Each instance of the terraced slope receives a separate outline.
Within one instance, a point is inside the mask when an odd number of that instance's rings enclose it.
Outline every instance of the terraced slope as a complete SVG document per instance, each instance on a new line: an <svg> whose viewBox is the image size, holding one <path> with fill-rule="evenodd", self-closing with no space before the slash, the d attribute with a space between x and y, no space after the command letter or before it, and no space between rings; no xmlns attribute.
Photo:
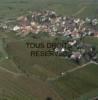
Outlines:
<svg viewBox="0 0 98 100"><path fill-rule="evenodd" d="M86 66L83 68L72 72L67 74L67 75L57 80L53 81L51 81L51 83L54 87L57 92L58 90L58 93L62 96L64 100L89 100L95 96L97 96L98 94L97 95L98 89L97 91L98 87L98 78L97 80L98 72L98 65L91 64L91 65ZM81 99L78 98L81 96Z"/></svg>
<svg viewBox="0 0 98 100"><path fill-rule="evenodd" d="M9 100L45 100L47 96L48 97L52 97L55 100L62 100L56 92L45 82L43 82L34 78L30 78L24 75L25 74L20 74L12 72L12 73L8 71L3 70L2 68L1 70L2 65L1 67L0 65L0 100L6 100L4 99Z"/></svg>

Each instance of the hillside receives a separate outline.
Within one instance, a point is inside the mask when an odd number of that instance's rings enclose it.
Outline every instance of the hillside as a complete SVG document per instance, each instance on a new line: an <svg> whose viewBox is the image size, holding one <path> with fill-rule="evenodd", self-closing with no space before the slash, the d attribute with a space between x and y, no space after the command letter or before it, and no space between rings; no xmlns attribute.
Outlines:
<svg viewBox="0 0 98 100"><path fill-rule="evenodd" d="M79 51L75 48L77 48L81 51L78 47L78 44L80 44L80 48L85 50L86 54L90 53L86 51L90 51L92 48L87 47L84 45L88 45L92 46L96 48L97 57L98 55L98 37L90 36L86 36L83 38L76 39L76 45L74 45L71 51L71 54L68 51L71 47L67 47L65 48L69 48L64 56L31 56L30 53L33 50L37 51L38 50L44 50L48 51L49 48L34 48L36 49L28 48L26 47L26 43L31 42L36 42L34 43L42 42L44 43L57 41L58 42L62 40L67 43L71 43L74 42L70 40L70 35L68 36L69 40L67 40L66 36L56 35L53 37L48 35L44 33L36 34L30 33L31 31L27 34L30 34L24 37L18 36L17 36L15 31L11 30L2 30L1 26L0 28L0 100L94 100L91 98L97 97L98 95L98 65L97 61L92 61L92 59L88 60L89 59L80 59L80 61L78 64L75 60L71 59L71 55L74 53L72 52ZM17 17L21 16L22 15L27 15L31 14L31 11L40 11L48 9L48 10L52 10L56 11L57 14L63 16L73 16L77 17L81 19L85 19L86 17L93 18L98 18L98 0L0 0L0 24L4 23L7 21L14 20L16 25L17 25L18 22L16 22ZM82 42L84 47L85 48L81 48L81 47ZM55 22L53 25L49 24L50 27L50 25L55 27ZM98 29L95 27L91 28L94 29ZM53 50L57 48L52 48ZM84 36L87 33L85 32ZM33 25L32 28L33 30Z"/></svg>

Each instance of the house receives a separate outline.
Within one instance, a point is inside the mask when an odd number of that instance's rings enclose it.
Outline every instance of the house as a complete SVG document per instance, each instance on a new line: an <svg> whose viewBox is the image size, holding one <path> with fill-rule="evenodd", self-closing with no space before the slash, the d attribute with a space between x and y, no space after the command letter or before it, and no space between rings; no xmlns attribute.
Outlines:
<svg viewBox="0 0 98 100"><path fill-rule="evenodd" d="M94 37L98 37L98 32L95 32L94 35Z"/></svg>
<svg viewBox="0 0 98 100"><path fill-rule="evenodd" d="M67 43L71 46L73 46L78 42L75 40L71 41L70 41Z"/></svg>
<svg viewBox="0 0 98 100"><path fill-rule="evenodd" d="M98 19L93 19L92 21L92 25L94 25L94 26L98 24Z"/></svg>
<svg viewBox="0 0 98 100"><path fill-rule="evenodd" d="M74 60L79 59L80 60L82 56L80 52L73 52L70 58Z"/></svg>
<svg viewBox="0 0 98 100"><path fill-rule="evenodd" d="M13 27L13 31L17 31L20 30L20 27L17 25Z"/></svg>

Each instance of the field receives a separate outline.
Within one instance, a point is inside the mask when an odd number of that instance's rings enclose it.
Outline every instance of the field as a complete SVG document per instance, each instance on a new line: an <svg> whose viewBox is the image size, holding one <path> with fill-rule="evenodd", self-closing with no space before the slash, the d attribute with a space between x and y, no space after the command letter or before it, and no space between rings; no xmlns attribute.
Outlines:
<svg viewBox="0 0 98 100"><path fill-rule="evenodd" d="M10 1L6 0L1 0L0 3L0 18L3 19L11 19L15 18L20 15L25 14L32 10L47 9L52 9L56 11L57 11L57 13L64 15L69 15L83 17L87 17L85 16L92 17L98 17L98 8L97 4L98 6L98 1L96 0L74 0L76 1L70 0L27 0L29 1L25 0L8 0Z"/></svg>
<svg viewBox="0 0 98 100"><path fill-rule="evenodd" d="M54 85L54 87L59 93L60 94L61 94L64 99L65 100L89 100L95 96L98 95L97 92L98 94L98 92L97 87L98 89L98 82L97 78L98 74L97 72L98 68L98 65L91 64L91 65L85 67L85 68L75 71L71 73L69 73L65 76L64 77L59 79L59 80L51 82L52 85ZM86 98L79 99L80 95L81 97L83 94L83 98L84 97ZM97 94L93 94L93 92L96 93ZM95 92L93 91L96 90L97 90L97 91ZM88 95L85 94L89 93L88 94Z"/></svg>
<svg viewBox="0 0 98 100"><path fill-rule="evenodd" d="M54 100L90 100L95 97L98 96L98 65L93 63L89 63L77 65L76 63L70 60L66 59L62 57L31 57L30 54L31 49L26 48L26 42L31 41L36 42L40 41L42 42L53 41L53 39L51 38L44 37L39 35L40 39L35 39L35 40L30 37L23 39L20 38L15 36L15 33L4 33L0 32L0 100L46 100L47 97L51 97ZM12 19L16 18L20 15L27 14L32 10L48 9L52 9L56 11L58 13L62 15L66 15L83 17L84 18L89 16L90 17L98 17L98 1L96 0L0 0L0 21L4 21L7 19ZM88 37L86 37L83 41L86 43L95 45L98 49L98 38ZM7 37L6 39L6 43L1 39L5 37L3 36ZM64 75L61 74L63 71Z"/></svg>
<svg viewBox="0 0 98 100"><path fill-rule="evenodd" d="M29 40L27 39L28 40L15 40L14 42L10 42L6 50L9 55L10 59L12 59L19 69L20 71L21 69L21 73L25 73L27 76L35 78L39 80L43 80L43 81L47 82L47 84L53 88L56 93L58 93L61 98L61 100L89 100L89 98L93 98L93 97L98 95L95 91L97 91L98 85L97 79L97 75L98 65L94 64L88 64L83 66L83 68L82 69L82 65L79 65L78 65L71 61L64 58L58 57L31 57L30 54L30 49L26 48L26 47L25 43ZM88 37L84 39L84 42L97 45L98 38L92 38L93 41L89 41L91 40L90 37ZM71 72L66 74L68 75L63 76L62 78L61 73L62 72L66 72L69 71ZM77 68L77 69L74 70L74 68ZM81 67L78 69L79 66ZM29 39L30 42L30 37ZM73 71L70 71L71 70Z"/></svg>
<svg viewBox="0 0 98 100"><path fill-rule="evenodd" d="M60 100L60 98L55 91L44 82L41 81L33 78L29 78L26 76L20 73L9 72L6 70L2 70L0 67L0 100L46 100L44 99L48 96L52 96L55 100Z"/></svg>

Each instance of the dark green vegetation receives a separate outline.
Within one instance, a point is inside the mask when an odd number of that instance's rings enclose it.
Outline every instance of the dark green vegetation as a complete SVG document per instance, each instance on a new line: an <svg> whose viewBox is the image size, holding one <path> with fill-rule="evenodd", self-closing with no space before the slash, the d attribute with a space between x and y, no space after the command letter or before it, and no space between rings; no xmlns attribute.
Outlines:
<svg viewBox="0 0 98 100"><path fill-rule="evenodd" d="M89 37L85 37L87 38L84 38L84 42L90 44L91 44L97 47L98 48L98 38ZM98 49L97 49L97 50L98 50Z"/></svg>
<svg viewBox="0 0 98 100"><path fill-rule="evenodd" d="M58 57L30 57L30 50L26 48L25 42L26 43L29 39L29 42L31 38L27 38L23 39L17 38L14 33L6 33L6 34L1 32L0 35L1 39L2 37L6 36L7 38L6 44L8 44L6 48L4 45L5 45L4 40L3 42L0 38L0 100L45 100L45 98L50 97L51 97L55 100L88 100L96 96L98 96L98 65L96 65L92 64L80 69L66 75L64 77L54 81L47 81L47 78L56 77L54 76L60 75L62 71L63 72L76 67L78 66L73 62L69 60L65 60L64 58ZM52 9L57 11L57 13L64 15L72 15L82 17L88 16L91 17L98 17L98 1L96 0L0 0L0 20L17 18L17 16L29 13L29 11L33 10L46 9ZM98 49L98 38L86 37L84 40L85 44L86 43L96 45ZM46 43L46 40L52 41L54 39L44 37L44 40ZM40 41L42 41L43 37L41 37ZM32 41L34 41L33 38Z"/></svg>

